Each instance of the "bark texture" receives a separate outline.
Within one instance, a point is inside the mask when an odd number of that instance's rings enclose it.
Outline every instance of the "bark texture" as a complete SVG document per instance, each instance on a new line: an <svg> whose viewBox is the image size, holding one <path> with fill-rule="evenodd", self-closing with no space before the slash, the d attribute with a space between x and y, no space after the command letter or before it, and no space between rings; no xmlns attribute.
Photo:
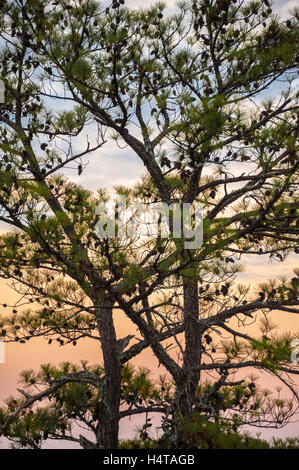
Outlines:
<svg viewBox="0 0 299 470"><path fill-rule="evenodd" d="M116 335L113 320L112 309L113 305L112 301L108 299L103 303L101 307L96 310L96 316L99 330L102 349L105 372L105 378L101 392L102 396L101 406L99 406L98 417L99 424L98 429L97 443L99 448L109 449L118 447L119 413L121 386L121 367L119 353L118 354Z"/></svg>
<svg viewBox="0 0 299 470"><path fill-rule="evenodd" d="M201 339L204 329L200 324L199 319L198 283L198 281L193 279L184 282L184 316L185 338L185 347L182 372L182 378L177 385L175 405L177 413L190 418L192 415L192 409L195 402L197 386L200 379L200 373L198 366L201 361Z"/></svg>

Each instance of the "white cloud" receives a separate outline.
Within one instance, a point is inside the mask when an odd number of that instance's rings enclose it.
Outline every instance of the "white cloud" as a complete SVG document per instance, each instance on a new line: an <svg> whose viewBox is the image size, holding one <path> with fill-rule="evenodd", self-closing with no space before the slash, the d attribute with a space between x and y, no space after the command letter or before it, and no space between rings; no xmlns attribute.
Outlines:
<svg viewBox="0 0 299 470"><path fill-rule="evenodd" d="M107 152L105 146L100 152L92 157L92 160L80 177L71 175L70 178L77 183L91 190L95 190L101 188L106 188L110 190L117 185L121 185L130 186L134 184L144 172L144 166L138 158L131 155L128 152L119 150L119 152L115 151Z"/></svg>
<svg viewBox="0 0 299 470"><path fill-rule="evenodd" d="M126 0L126 6L132 8L148 8L151 6L155 5L157 2L158 1L152 0L142 0L144 1L136 0ZM176 2L176 0L164 0L164 3L168 6L166 7L171 7L175 6Z"/></svg>

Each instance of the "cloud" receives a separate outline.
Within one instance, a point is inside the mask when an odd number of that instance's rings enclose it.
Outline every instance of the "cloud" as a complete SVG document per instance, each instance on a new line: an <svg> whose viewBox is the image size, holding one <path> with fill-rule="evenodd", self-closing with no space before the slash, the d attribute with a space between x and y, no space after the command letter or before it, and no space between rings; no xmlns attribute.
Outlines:
<svg viewBox="0 0 299 470"><path fill-rule="evenodd" d="M143 0L142 2L139 0L126 0L126 6L130 8L148 8L154 5L158 2L154 0ZM176 0L164 0L164 2L167 6L168 7L174 7L177 2Z"/></svg>
<svg viewBox="0 0 299 470"><path fill-rule="evenodd" d="M284 275L291 279L293 274L293 270L298 264L298 255L292 254L286 258L286 260L282 262L269 259L269 257L264 255L247 255L243 256L241 262L247 269L242 273L238 274L238 281L242 283L249 283L253 286L259 283L268 281L270 279L278 279L279 276Z"/></svg>
<svg viewBox="0 0 299 470"><path fill-rule="evenodd" d="M144 172L144 166L140 160L128 150L123 151L114 149L110 146L104 147L99 152L95 152L91 162L81 176L70 175L70 178L77 183L91 190L96 190L100 188L106 188L110 190L117 185L121 185L130 186L134 184Z"/></svg>
<svg viewBox="0 0 299 470"><path fill-rule="evenodd" d="M273 4L273 10L277 13L283 17L285 17L289 16L290 11L294 9L297 5L298 7L298 1L296 0L275 0Z"/></svg>

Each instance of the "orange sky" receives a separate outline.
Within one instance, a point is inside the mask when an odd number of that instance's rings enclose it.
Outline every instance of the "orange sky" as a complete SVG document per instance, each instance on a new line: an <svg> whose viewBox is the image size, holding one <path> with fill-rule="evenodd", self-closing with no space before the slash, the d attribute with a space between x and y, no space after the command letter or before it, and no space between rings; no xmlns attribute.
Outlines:
<svg viewBox="0 0 299 470"><path fill-rule="evenodd" d="M68 361L79 364L81 360L86 360L93 364L101 362L101 353L99 345L96 341L86 340L80 341L76 347L70 345L61 347L54 341L50 346L43 339L34 339L26 344L12 343L5 345L5 363L0 365L0 401L10 394L14 394L18 383L18 377L20 372L25 369L36 369L42 364L50 362L57 365L64 361ZM262 263L260 258L248 263L246 272L241 275L241 282L253 285L284 273L291 275L292 267L296 267L296 257L291 257L283 263L274 263L268 264L266 260ZM278 326L280 331L289 332L299 332L299 325L298 316L288 313L272 312L271 317ZM153 375L166 373L162 366L158 368L158 362L148 348L132 362L138 366L146 366L152 371ZM114 314L118 337L122 337L133 331L132 326L120 310ZM298 435L298 423L288 425L285 429L277 431L271 430L262 430L262 436L267 437L274 436L290 436ZM143 422L140 415L138 419L130 420L121 423L120 430L120 437L124 438L135 434L137 424ZM16 295L5 285L4 281L0 279L0 302L12 303ZM273 390L278 384L265 374L261 376L260 385ZM0 440L0 448L7 448L7 443ZM253 333L256 329L256 324L247 331ZM58 444L52 443L48 445L54 447ZM257 432L254 427L251 432ZM299 379L296 384L299 385Z"/></svg>

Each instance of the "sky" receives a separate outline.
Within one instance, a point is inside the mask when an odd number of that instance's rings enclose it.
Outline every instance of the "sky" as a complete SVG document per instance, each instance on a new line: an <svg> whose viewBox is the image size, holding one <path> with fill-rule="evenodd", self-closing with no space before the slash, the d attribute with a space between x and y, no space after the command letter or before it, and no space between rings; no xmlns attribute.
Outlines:
<svg viewBox="0 0 299 470"><path fill-rule="evenodd" d="M37 369L41 363L49 363L58 364L63 361L78 363L83 359L88 360L91 364L98 363L101 358L101 352L98 344L85 340L75 347L71 346L61 347L55 344L48 345L45 341L39 339L30 341L27 345L17 344L8 344L5 348L5 363L0 365L0 401L13 393L18 386L18 374L25 369ZM133 185L144 172L144 166L136 156L128 149L119 150L114 142L109 141L99 153L90 158L90 162L80 179L80 184L92 190L105 187L109 189L116 185ZM243 260L247 270L239 276L240 282L253 286L279 274L292 275L292 267L298 266L298 256L291 256L284 263L270 262L263 257L247 257ZM279 324L282 331L299 331L298 317L292 314L273 312L275 322ZM165 373L148 349L132 362L137 366L147 365L154 375ZM119 310L115 315L118 336L122 337L131 332L135 333L134 328ZM139 417L133 421L121 422L120 431L120 437L123 438L134 435L138 423L143 418ZM263 431L262 436L267 437L272 435L281 436L298 435L298 422L280 431ZM15 295L2 279L0 282L0 302L14 303ZM280 15L285 15L288 10L297 5L295 0L274 1L275 9ZM127 7L147 7L154 3L147 0L126 0ZM271 388L276 385L262 376L261 381ZM8 448L7 442L0 438L0 449ZM166 3L169 8L173 8L175 1L167 0ZM50 443L47 447L59 447L58 443ZM72 178L76 181L76 175ZM2 225L0 229L5 229Z"/></svg>

